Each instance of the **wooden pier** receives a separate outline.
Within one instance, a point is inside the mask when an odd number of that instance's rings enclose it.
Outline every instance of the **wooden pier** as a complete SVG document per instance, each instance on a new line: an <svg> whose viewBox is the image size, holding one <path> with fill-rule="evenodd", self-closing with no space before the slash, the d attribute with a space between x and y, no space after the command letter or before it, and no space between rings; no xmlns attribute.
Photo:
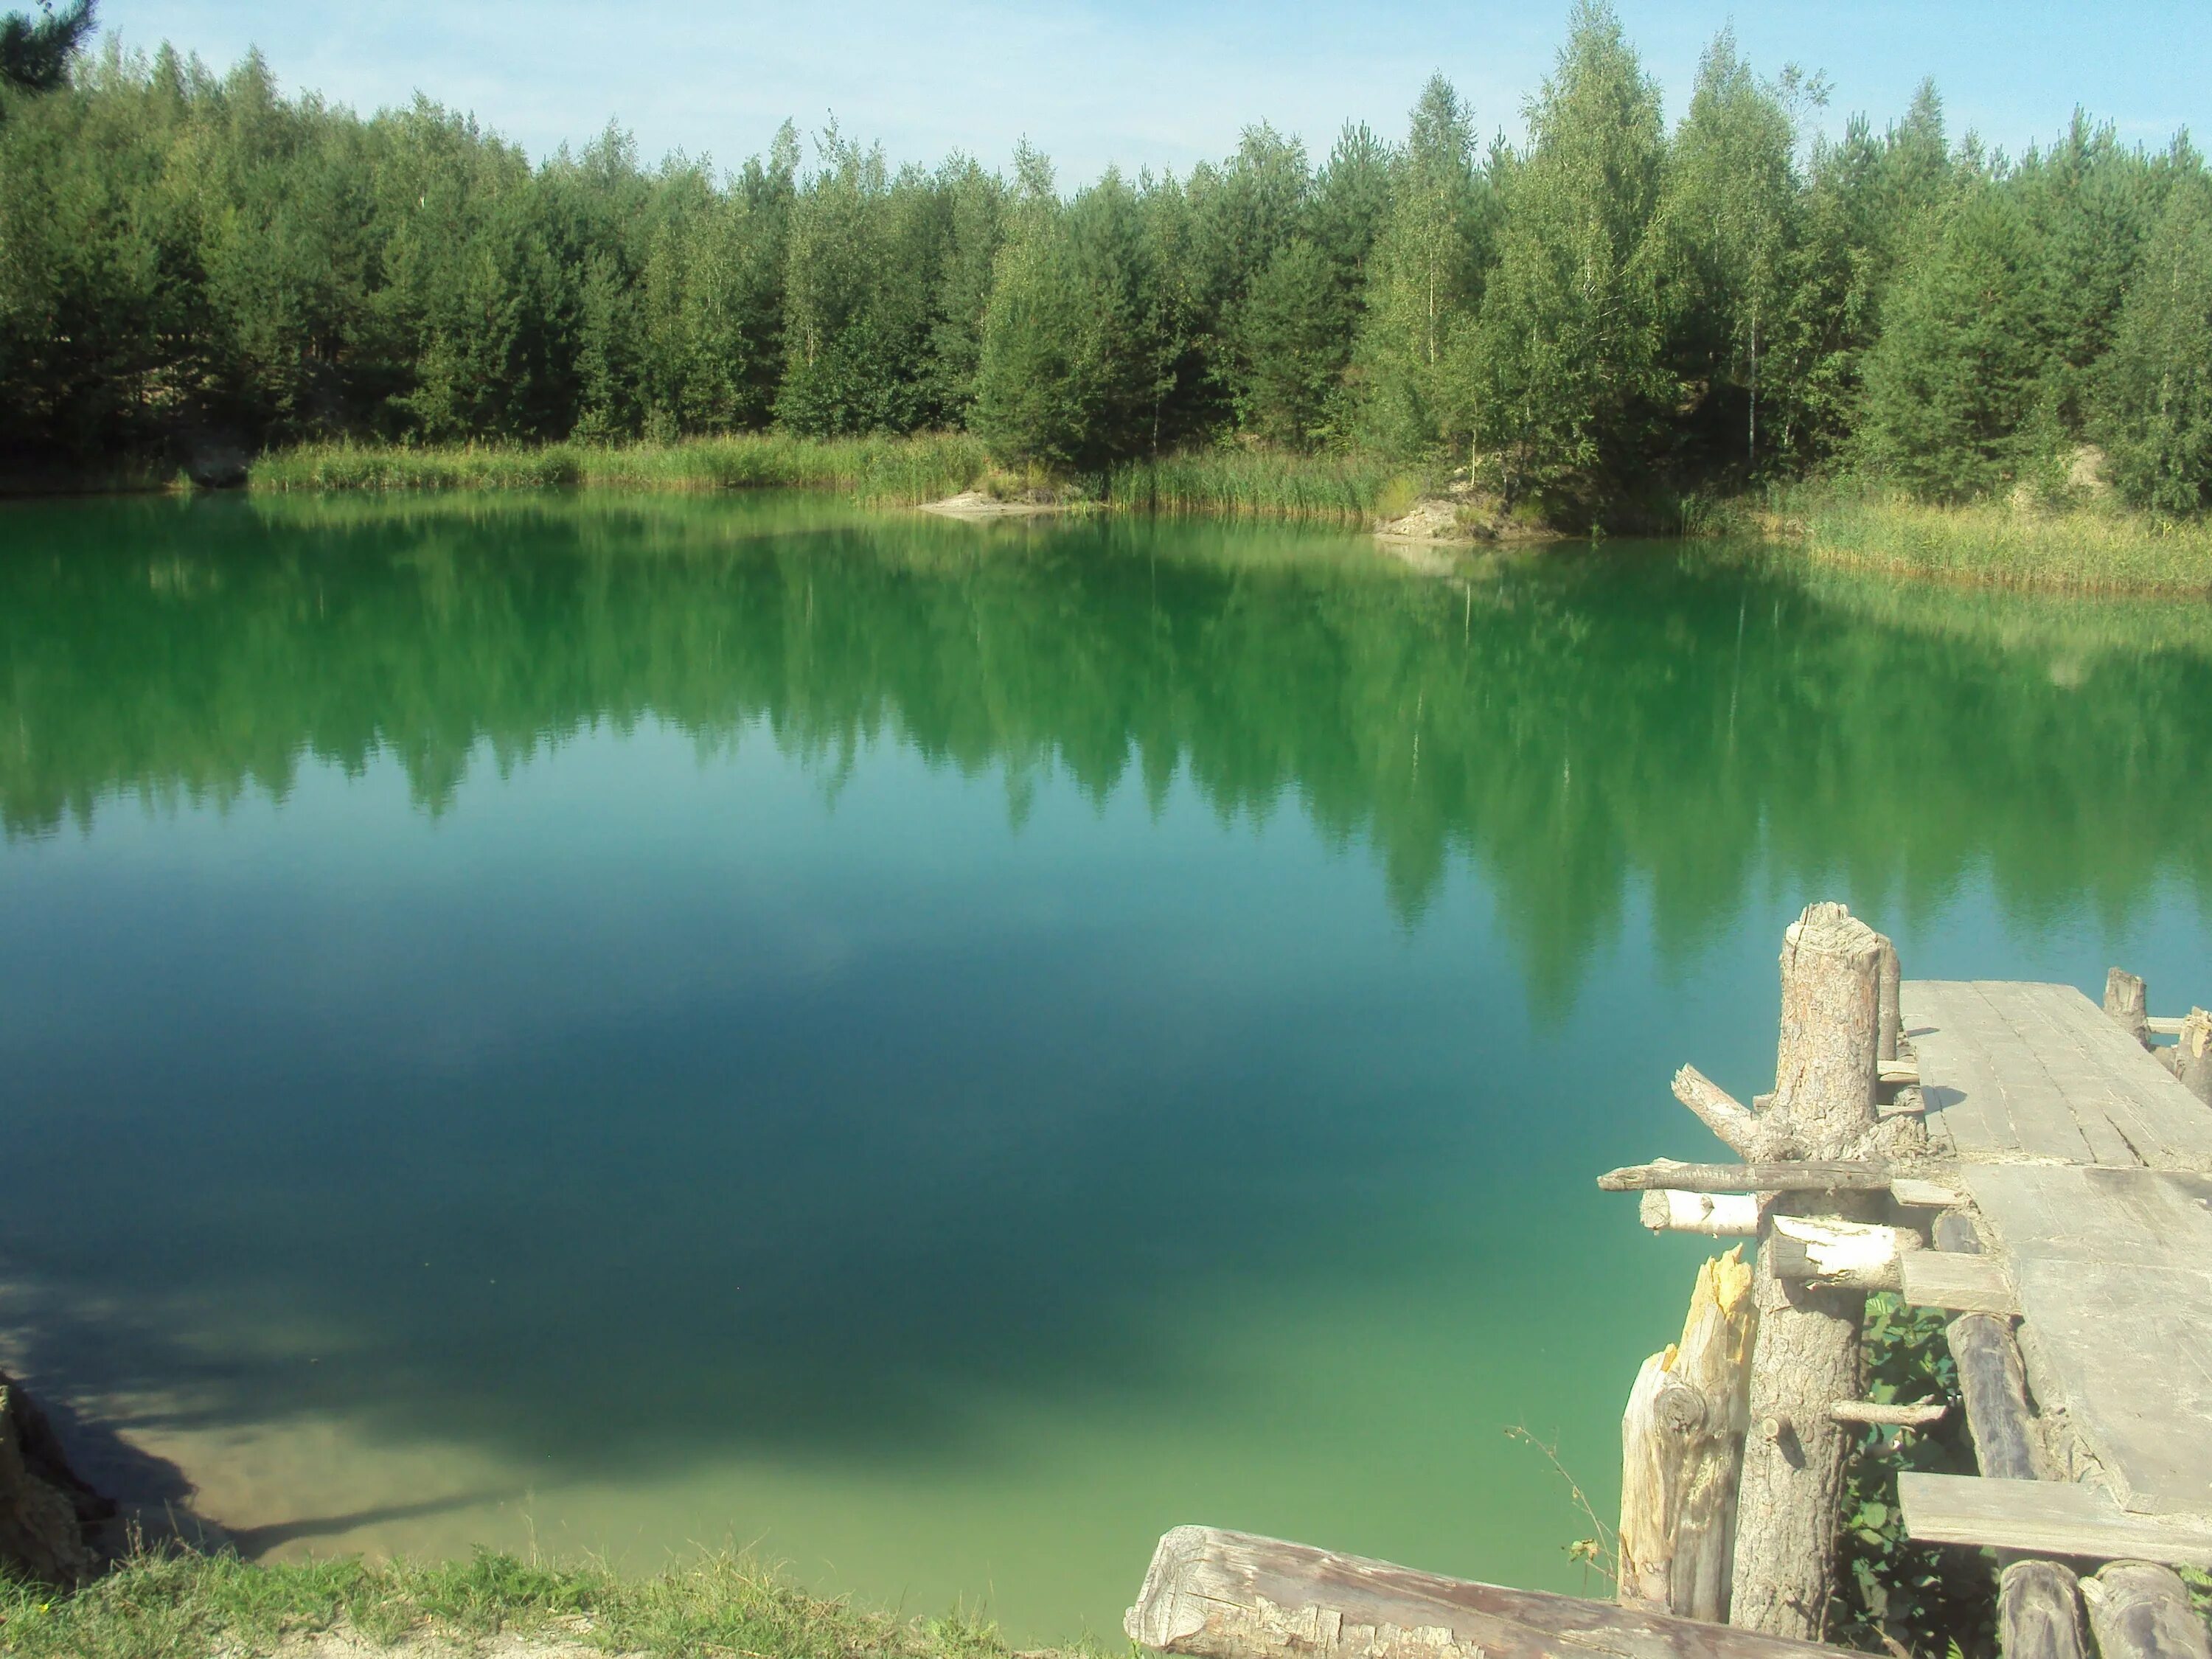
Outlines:
<svg viewBox="0 0 2212 1659"><path fill-rule="evenodd" d="M1954 1314L1947 1329L1979 1475L1899 1474L1899 1508L1913 1540L1995 1549L2005 1659L2082 1659L2087 1628L2103 1659L2212 1659L2177 1567L2212 1568L2212 1015L2150 1016L2142 981L2112 969L2102 1008L2069 986L1904 980L1891 943L1836 904L1809 907L1784 939L1776 1089L1744 1106L1687 1065L1674 1076L1674 1096L1742 1160L1729 1164L1656 1161L1601 1176L1607 1189L1638 1192L1647 1227L1758 1241L1753 1261L1735 1248L1701 1270L1681 1341L1647 1361L1628 1395L1616 1605L1468 1583L1242 1534L1181 1527L1164 1538L1126 1627L1141 1644L1200 1659L1437 1659L1605 1653L1623 1659L1770 1659L1819 1652L1835 1577L1844 1472L1852 1443L1868 1431L1912 1434L1948 1415L1949 1402L1863 1399L1864 1298L1877 1290Z"/></svg>

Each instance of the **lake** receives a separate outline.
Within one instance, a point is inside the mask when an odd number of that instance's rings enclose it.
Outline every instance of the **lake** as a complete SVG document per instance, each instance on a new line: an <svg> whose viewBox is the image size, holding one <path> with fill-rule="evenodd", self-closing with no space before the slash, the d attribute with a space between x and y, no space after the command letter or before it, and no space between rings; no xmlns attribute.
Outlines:
<svg viewBox="0 0 2212 1659"><path fill-rule="evenodd" d="M112 500L0 507L0 1065L7 1079L0 1345L105 1477L192 1500L258 1554L535 1547L647 1570L700 1547L749 1547L812 1583L921 1613L981 1604L1021 1643L1115 1632L1158 1533L1187 1521L1261 1530L1462 1576L1577 1590L1565 1546L1590 1529L1534 1434L1611 1518L1620 1409L1639 1361L1679 1331L1699 1244L1651 1238L1592 1178L1610 1165L1717 1150L1667 1088L1689 1060L1745 1098L1771 1085L1780 933L1806 902L1839 897L1898 940L1907 975L2066 980L2097 994L2115 962L2148 977L2154 1012L2212 1000L2212 605L2034 599L1793 575L1729 550L1627 543L1485 559L1395 558L1352 533L1204 522L947 523L805 496Z"/></svg>

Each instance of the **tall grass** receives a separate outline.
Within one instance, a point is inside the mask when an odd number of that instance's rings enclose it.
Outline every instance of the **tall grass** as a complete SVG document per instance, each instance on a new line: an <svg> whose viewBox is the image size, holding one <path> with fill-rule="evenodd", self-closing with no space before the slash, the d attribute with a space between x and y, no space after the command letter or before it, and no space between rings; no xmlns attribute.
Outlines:
<svg viewBox="0 0 2212 1659"><path fill-rule="evenodd" d="M350 1558L259 1567L228 1556L150 1555L128 1562L82 1589L70 1593L0 1580L0 1649L14 1659L170 1659L179 1655L272 1653L289 1639L340 1627L380 1646L414 1635L462 1652L491 1635L534 1636L630 1655L749 1654L756 1659L1012 1659L995 1628L957 1613L943 1620L903 1620L812 1595L738 1557L715 1556L647 1578L623 1578L599 1568L545 1565L483 1552L466 1563L373 1563Z"/></svg>
<svg viewBox="0 0 2212 1659"><path fill-rule="evenodd" d="M1404 465L1359 454L1316 455L1240 448L1193 451L1116 465L1107 478L1107 503L1114 510L1139 513L1265 517L1364 524L1402 514L1435 481Z"/></svg>
<svg viewBox="0 0 2212 1659"><path fill-rule="evenodd" d="M1697 531L1711 533L1751 532L1796 546L1814 562L1838 568L1998 587L2098 593L2212 593L2212 522L2163 520L2101 501L2051 507L2024 499L1942 506L1924 503L1880 489L1844 482L1790 487L1684 515Z"/></svg>
<svg viewBox="0 0 2212 1659"><path fill-rule="evenodd" d="M410 447L343 444L307 446L264 456L250 469L249 487L256 490L529 489L567 487L696 490L771 487L810 487L846 489L869 501L909 505L956 493L975 481L987 466L981 442L962 433L817 440L766 432L666 444L605 445L570 442L537 447L465 446Z"/></svg>

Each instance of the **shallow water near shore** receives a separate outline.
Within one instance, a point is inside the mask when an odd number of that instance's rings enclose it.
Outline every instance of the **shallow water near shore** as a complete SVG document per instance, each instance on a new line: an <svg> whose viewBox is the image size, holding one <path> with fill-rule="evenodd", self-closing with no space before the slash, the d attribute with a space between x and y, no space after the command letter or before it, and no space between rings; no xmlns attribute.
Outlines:
<svg viewBox="0 0 2212 1659"><path fill-rule="evenodd" d="M1750 556L1646 544L1409 562L1347 533L1194 521L947 522L802 495L62 502L0 506L0 1036L10 1134L0 1177L0 1346L110 1477L181 1495L258 1553L545 1548L644 1570L699 1546L749 1545L812 1583L919 1613L980 1602L1021 1643L1115 1632L1158 1533L1192 1520L1276 1534L1462 1576L1577 1590L1566 1545L1591 1529L1528 1428L1610 1514L1620 1409L1638 1362L1677 1332L1698 1248L1652 1238L1591 1177L1613 1164L1716 1150L1666 1090L1685 1060L1746 1097L1771 1085L1779 935L1805 902L1838 896L1897 939L1908 975L2101 981L2113 962L2147 975L2159 1013L2212 996L2212 606L2008 598L1795 576Z"/></svg>

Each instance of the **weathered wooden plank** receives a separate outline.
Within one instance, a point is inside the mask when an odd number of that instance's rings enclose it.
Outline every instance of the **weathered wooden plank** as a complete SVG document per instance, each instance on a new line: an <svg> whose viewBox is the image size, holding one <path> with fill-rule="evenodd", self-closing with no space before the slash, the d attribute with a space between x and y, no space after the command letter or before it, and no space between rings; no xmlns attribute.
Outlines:
<svg viewBox="0 0 2212 1659"><path fill-rule="evenodd" d="M2171 1036L2179 1036L2185 1023L2185 1016L2169 1017L2148 1016L2144 1020L2145 1028L2151 1034Z"/></svg>
<svg viewBox="0 0 2212 1659"><path fill-rule="evenodd" d="M2212 1112L2121 1027L2072 987L2043 987L2040 1006L2048 1023L2036 1035L2051 1045L2069 1044L2078 1054L2081 1081L2068 1084L2078 1117L2096 1111L2128 1145L2128 1157L2100 1158L2112 1163L2138 1162L2149 1166L2202 1168L2212 1163Z"/></svg>
<svg viewBox="0 0 2212 1659"><path fill-rule="evenodd" d="M1990 1256L1921 1250L1899 1256L1902 1297L1911 1305L2002 1316L2018 1314L2020 1305L1999 1260Z"/></svg>
<svg viewBox="0 0 2212 1659"><path fill-rule="evenodd" d="M1957 1188L1929 1181L1901 1176L1892 1180L1890 1189L1892 1197L1899 1204L1906 1207L1949 1210L1962 1208L1970 1200Z"/></svg>
<svg viewBox="0 0 2212 1659"><path fill-rule="evenodd" d="M1901 1472L1899 1476L1899 1503L1907 1535L1921 1541L1984 1546L2039 1555L2058 1555L2101 1560L2136 1559L2180 1565L2212 1566L2212 1527L2172 1516L2130 1515L2107 1494L2091 1486L2074 1482L1989 1479Z"/></svg>
<svg viewBox="0 0 2212 1659"><path fill-rule="evenodd" d="M1830 1659L1840 1650L1579 1598L1450 1579L1395 1565L1253 1535L1187 1525L1163 1536L1123 1627L1131 1639L1147 1648L1198 1659L1555 1659L1563 1655L1610 1656L1612 1659Z"/></svg>

